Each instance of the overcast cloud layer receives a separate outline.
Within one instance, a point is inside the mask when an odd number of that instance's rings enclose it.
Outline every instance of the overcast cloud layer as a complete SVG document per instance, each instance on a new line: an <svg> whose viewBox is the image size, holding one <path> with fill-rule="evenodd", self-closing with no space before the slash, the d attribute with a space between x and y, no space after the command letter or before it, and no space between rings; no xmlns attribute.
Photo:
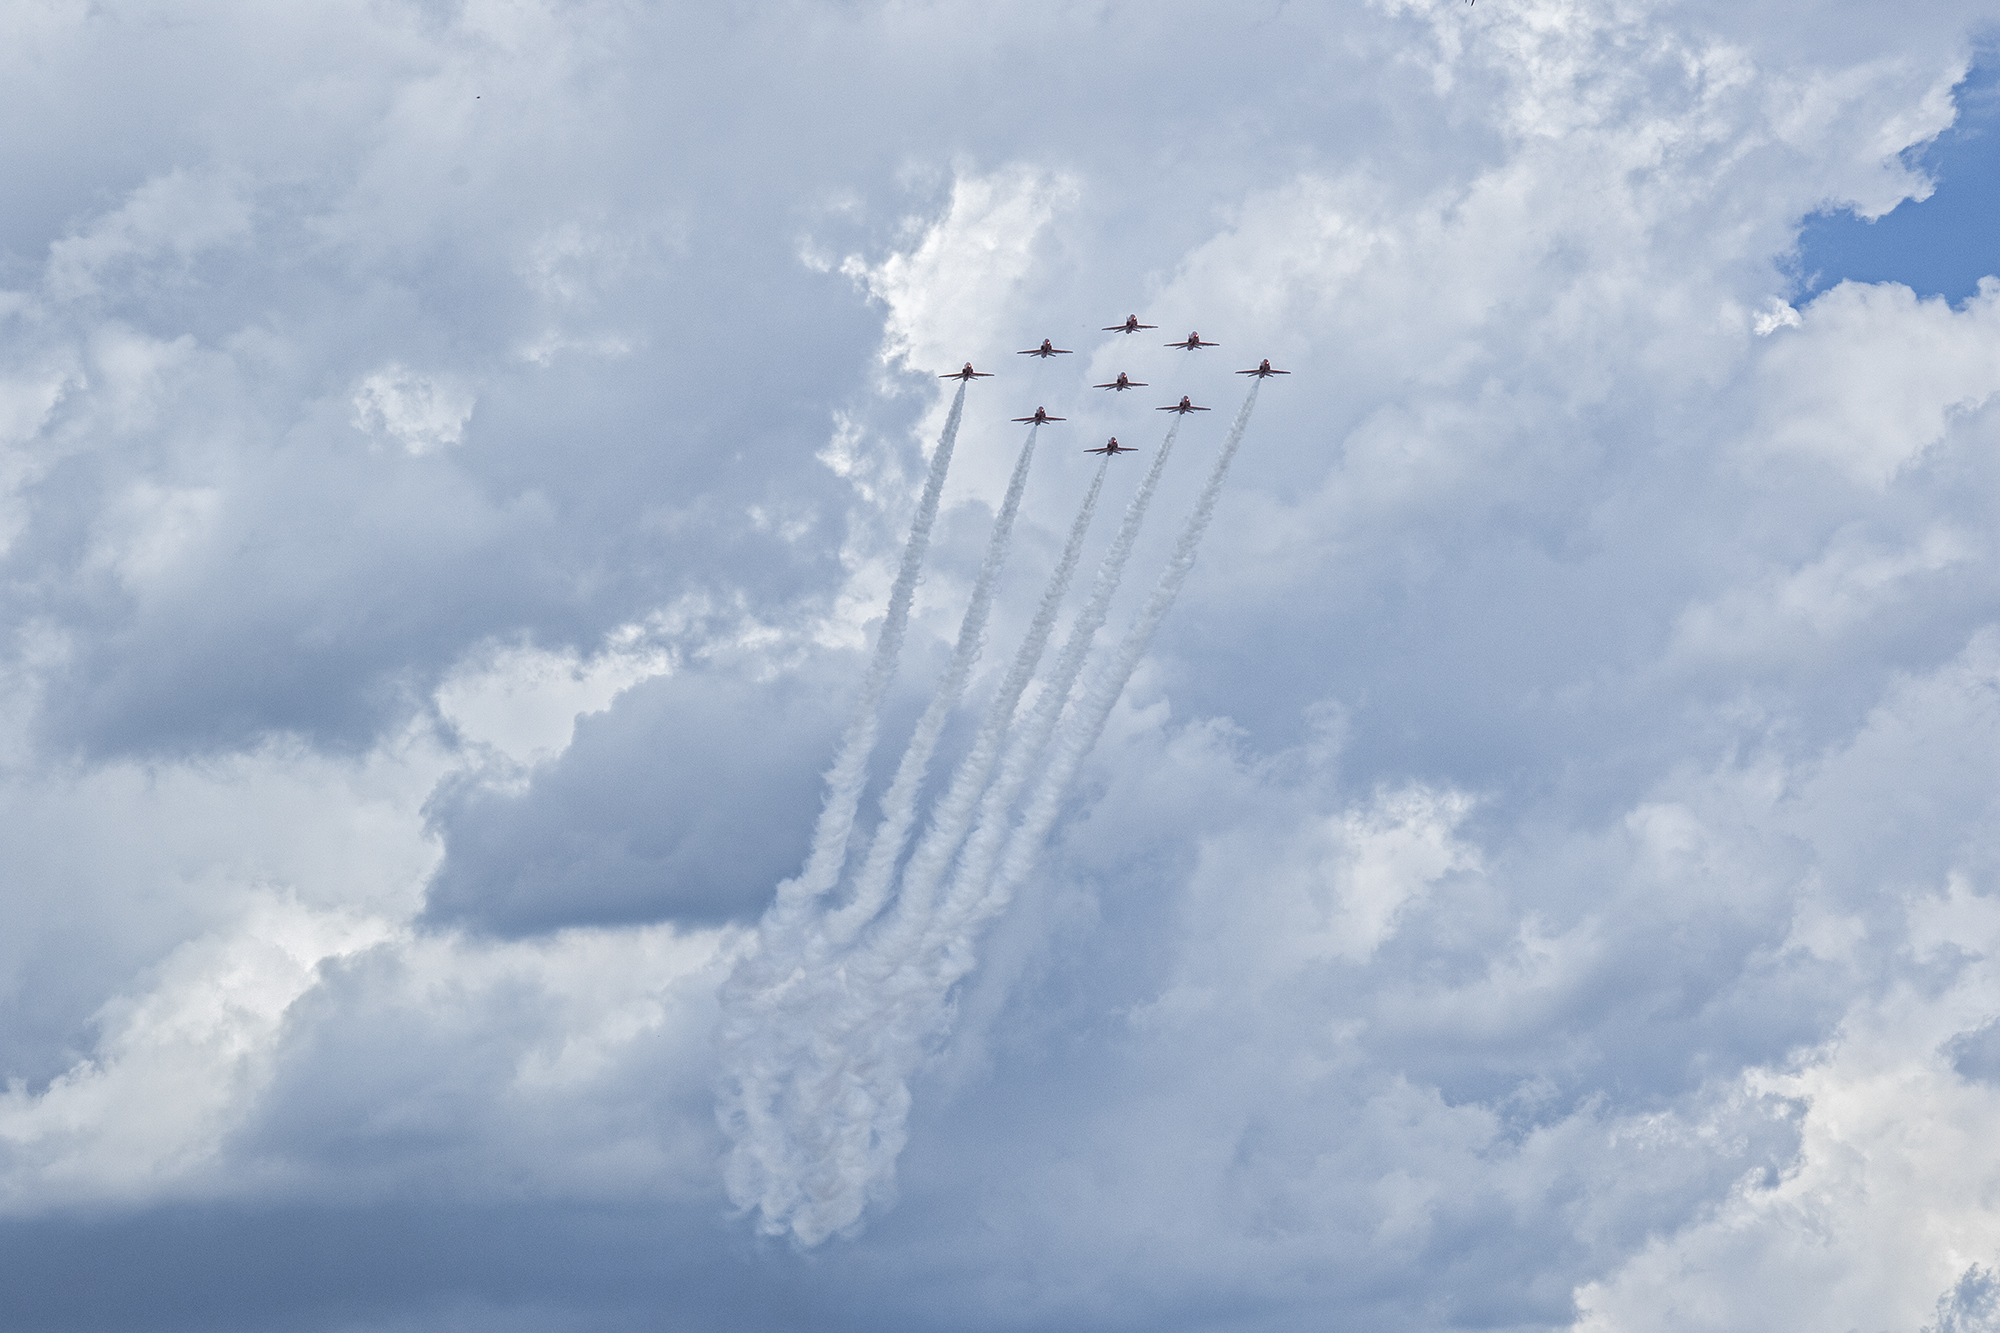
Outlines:
<svg viewBox="0 0 2000 1333"><path fill-rule="evenodd" d="M1915 153L1955 123L1955 93L2000 11L1990 4L1380 0L1363 4L706 4L28 0L0 10L0 730L0 1324L10 1329L1006 1329L1994 1333L2000 1310L2000 281L1952 305L1893 283L1802 286L1800 223L1825 208L1873 217L1932 191ZM936 374L975 361L964 425L873 770L879 791L944 665L1030 410L1050 408L982 656L932 773L949 773L1022 637L1106 435L1156 447L1162 401L1196 399L1106 636L1139 610L1260 357L1276 363L1194 571L1067 801L1040 866L993 925L911 1090L907 1144L856 1224L818 1245L762 1234L724 1191L722 993L780 879L798 871L950 395ZM1145 457L1111 461L1104 513L1122 511ZM1012 354L1046 336L1079 353L1044 365ZM1099 334L1134 311L1158 334ZM1090 390L1123 369L1148 390ZM1190 328L1220 349L1167 351Z"/></svg>

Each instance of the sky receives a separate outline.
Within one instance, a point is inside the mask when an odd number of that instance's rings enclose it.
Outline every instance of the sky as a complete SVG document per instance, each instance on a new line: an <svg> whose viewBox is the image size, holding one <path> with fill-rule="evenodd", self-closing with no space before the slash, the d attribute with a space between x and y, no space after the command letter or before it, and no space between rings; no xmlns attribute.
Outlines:
<svg viewBox="0 0 2000 1333"><path fill-rule="evenodd" d="M633 0L21 0L0 25L0 1328L615 1333L639 1329L2000 1333L2000 277L2000 7L1605 0L656 4ZM995 735L995 779L966 787L967 853L991 831L997 871L895 850L878 915L862 863L907 788L913 838L951 827L956 772ZM1047 631L1008 731L985 729L1025 641ZM1111 434L1140 452L1108 460L1089 527L1072 528ZM1034 407L1052 412L1017 492L1009 491ZM934 730L936 757L898 789L898 763ZM846 846L846 871L815 887L808 857ZM1148 491L1178 396L1197 402ZM941 477L921 564L907 543ZM1080 530L1067 597L1046 593Z"/></svg>
<svg viewBox="0 0 2000 1333"><path fill-rule="evenodd" d="M1989 34L1987 42L1975 48L1973 66L1953 93L1958 112L1951 126L1918 149L1906 150L1906 156L1931 178L1931 190L1921 199L1911 198L1881 216L1861 217L1850 208L1833 208L1809 216L1800 236L1797 271L1804 289L1815 293L1844 280L1872 283L1901 282L1920 296L1943 296L1957 306L1977 291L1979 280L1993 269L1993 243L1987 222L2000 202L2000 155L1993 138L2000 113L1999 68Z"/></svg>

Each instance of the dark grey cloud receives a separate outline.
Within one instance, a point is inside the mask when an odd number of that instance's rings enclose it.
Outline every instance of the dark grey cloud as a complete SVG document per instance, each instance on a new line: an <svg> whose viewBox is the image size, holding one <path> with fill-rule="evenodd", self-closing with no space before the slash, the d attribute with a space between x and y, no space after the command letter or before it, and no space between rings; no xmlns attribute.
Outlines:
<svg viewBox="0 0 2000 1333"><path fill-rule="evenodd" d="M700 924L755 917L776 885L800 866L821 795L820 771L845 718L852 674L817 667L758 683L720 667L695 667L635 685L607 711L580 720L572 743L558 759L535 770L519 791L495 787L472 774L433 796L432 817L444 836L447 853L428 894L428 920L512 935L571 925L607 925L668 919Z"/></svg>

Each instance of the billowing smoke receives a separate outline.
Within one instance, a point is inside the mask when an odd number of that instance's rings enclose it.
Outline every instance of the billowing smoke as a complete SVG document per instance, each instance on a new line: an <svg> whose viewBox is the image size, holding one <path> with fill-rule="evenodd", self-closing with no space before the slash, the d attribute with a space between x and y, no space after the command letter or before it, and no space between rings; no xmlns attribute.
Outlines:
<svg viewBox="0 0 2000 1333"><path fill-rule="evenodd" d="M949 409L892 589L876 651L834 763L826 775L827 792L805 865L798 876L779 884L774 902L760 923L755 947L744 957L722 992L724 1014L721 1039L728 1058L717 1112L740 1146L731 1164L731 1194L738 1194L737 1177L749 1167L739 1149L761 1139L756 1127L770 1120L772 1094L792 1060L785 1041L799 1029L787 1011L799 1003L807 973L808 928L818 919L824 895L838 884L880 724L881 701L897 669L911 605L961 423L967 383L961 383ZM772 1186L782 1188L781 1178L765 1173Z"/></svg>
<svg viewBox="0 0 2000 1333"><path fill-rule="evenodd" d="M759 1211L761 1228L811 1245L858 1224L867 1202L890 1194L910 1107L909 1082L929 1045L949 1031L951 988L975 965L979 930L1006 903L1033 866L1069 786L1186 578L1256 401L1253 385L1154 591L1115 653L1073 708L1069 706L1180 430L1178 417L1132 500L1056 662L1022 726L1012 721L1054 629L1106 471L1100 466L1025 639L905 870L893 905L887 892L915 814L915 797L945 721L960 695L986 619L992 581L1028 462L1024 452L960 633L959 648L884 800L884 819L850 903L834 911L820 893L805 901L810 920L784 921L775 940L760 940L760 952L732 983L724 1051L727 1082L718 1112L734 1141L726 1182L737 1205ZM786 903L781 899L759 930L769 929ZM1012 815L1025 795L1026 806L1018 826Z"/></svg>
<svg viewBox="0 0 2000 1333"><path fill-rule="evenodd" d="M838 1070L829 1075L825 1053L852 1049L854 1032L877 1020L884 998L867 985L851 959L800 967L787 980L786 1027L780 1031L757 1030L728 1034L724 1054L728 1083L721 1109L735 1143L726 1184L738 1206L759 1208L765 1230L793 1232L809 1244L858 1219L870 1180L885 1180L901 1143L842 1144L841 1130L865 1129L875 1118L869 1107L849 1108ZM1074 573L1105 479L1108 457L1094 477L1014 663L987 711L971 749L961 761L905 876L905 900L911 873L935 880L960 840L1017 704L1039 661ZM871 940L865 952L879 954L885 933L905 934L906 903L899 900L896 925ZM759 1115L744 1114L752 1092Z"/></svg>
<svg viewBox="0 0 2000 1333"><path fill-rule="evenodd" d="M951 1024L951 990L976 964L979 932L1032 870L1075 774L1090 752L1188 574L1256 402L1258 385L1253 383L1153 592L1107 664L1073 709L1063 711L1096 629L1101 626L1159 470L1159 460L1134 502L1101 572L1091 604L1080 617L1050 682L982 804L980 825L969 841L949 890L918 938L896 940L896 949L856 960L848 974L864 983L875 1001L866 1022L855 1024L842 1042L816 1045L814 1055L844 1055L845 1067L821 1069L819 1077L848 1090L847 1107L873 1111L872 1123L838 1126L848 1159L870 1172L856 1183L832 1178L827 1183L847 1185L846 1195L822 1201L819 1221L849 1225L870 1196L887 1192L906 1132L910 1080L929 1045L945 1036ZM1033 784L1022 820L1007 837L1009 810L1050 749L1049 764ZM1003 836L1006 850L995 865L995 850ZM811 1239L794 1221L802 1240Z"/></svg>

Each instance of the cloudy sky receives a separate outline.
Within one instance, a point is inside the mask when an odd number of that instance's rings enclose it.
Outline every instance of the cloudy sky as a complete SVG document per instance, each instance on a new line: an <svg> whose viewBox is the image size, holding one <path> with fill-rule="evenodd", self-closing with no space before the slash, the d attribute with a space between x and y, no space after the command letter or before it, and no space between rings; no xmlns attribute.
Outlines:
<svg viewBox="0 0 2000 1333"><path fill-rule="evenodd" d="M1525 0L640 3L635 0L15 0L0 16L0 1324L20 1330L1245 1330L1988 1333L2000 1327L2000 290L1999 5ZM998 376L971 385L852 844L866 850L891 776L949 661L1032 408L1047 405L985 642L920 792L920 817L979 735L1112 433L1142 452L1112 462L1054 643L1062 644L1183 392L1215 409L1182 430L1078 688L1119 699L1073 782L1024 787L1054 818L1006 895L899 936L900 906L841 935L855 875L787 917L776 887L804 864L955 388L936 377L969 359ZM1114 666L1263 357L1293 374L1265 382L1193 570L1120 695ZM1047 336L1076 354L1044 363L1013 355ZM1134 312L1157 333L1099 333Z"/></svg>

